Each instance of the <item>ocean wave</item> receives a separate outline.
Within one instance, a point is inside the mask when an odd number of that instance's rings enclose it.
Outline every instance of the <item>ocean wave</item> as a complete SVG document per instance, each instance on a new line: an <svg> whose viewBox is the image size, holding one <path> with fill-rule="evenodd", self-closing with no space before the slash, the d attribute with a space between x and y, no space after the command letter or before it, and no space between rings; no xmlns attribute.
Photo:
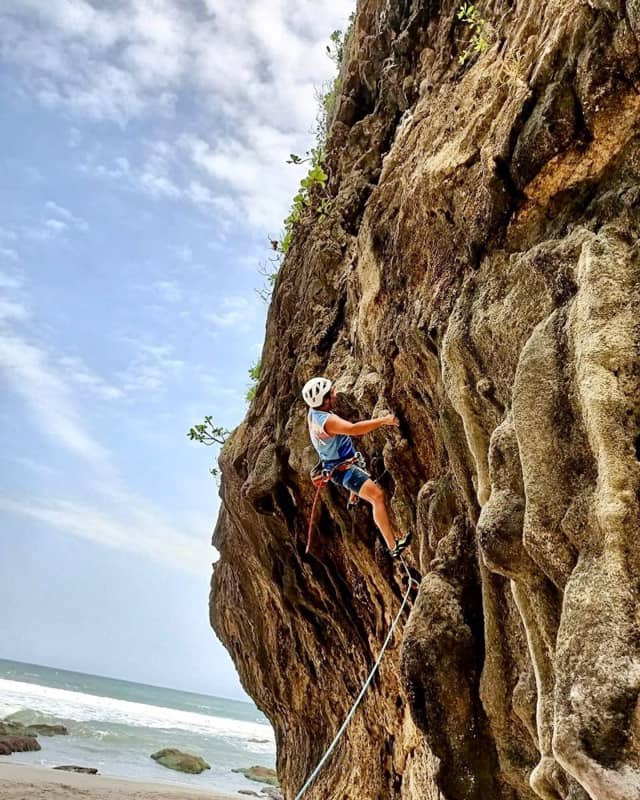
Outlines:
<svg viewBox="0 0 640 800"><path fill-rule="evenodd" d="M276 745L273 732L268 725L170 708L117 699L16 681L0 679L0 716L10 715L15 719L26 724L45 721L61 722L68 725L70 733L77 735L121 736L124 732L112 729L110 725L118 725L142 728L183 731L192 734L243 740L261 740L260 745L272 748Z"/></svg>

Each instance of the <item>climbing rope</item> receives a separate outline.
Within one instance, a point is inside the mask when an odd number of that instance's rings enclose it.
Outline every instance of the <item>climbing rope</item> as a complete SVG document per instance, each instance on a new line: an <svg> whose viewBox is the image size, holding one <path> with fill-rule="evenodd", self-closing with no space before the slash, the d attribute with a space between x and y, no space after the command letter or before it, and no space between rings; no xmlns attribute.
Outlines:
<svg viewBox="0 0 640 800"><path fill-rule="evenodd" d="M413 585L420 585L412 576L404 559L401 555L400 560L406 572L408 579L408 585L401 606L395 617L377 658L351 709L327 750L305 783L296 796L295 800L302 798L325 764L354 715L357 708L364 696L382 660L383 656L408 600Z"/></svg>
<svg viewBox="0 0 640 800"><path fill-rule="evenodd" d="M315 514L315 511L320 494L326 483L318 482L312 505L309 522L305 552L307 554L311 551L313 528L313 522Z"/></svg>

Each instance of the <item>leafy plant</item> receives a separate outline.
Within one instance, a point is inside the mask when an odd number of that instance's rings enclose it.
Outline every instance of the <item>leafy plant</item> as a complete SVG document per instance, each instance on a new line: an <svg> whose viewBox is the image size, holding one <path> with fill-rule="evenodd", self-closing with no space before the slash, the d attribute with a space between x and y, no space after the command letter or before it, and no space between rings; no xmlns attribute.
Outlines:
<svg viewBox="0 0 640 800"><path fill-rule="evenodd" d="M477 6L472 3L465 2L459 8L457 14L457 19L470 27L472 32L471 38L468 45L458 58L460 64L464 65L469 58L475 53L483 53L488 49L492 36L491 30L488 21L480 16Z"/></svg>
<svg viewBox="0 0 640 800"><path fill-rule="evenodd" d="M290 158L285 162L297 165L304 163L309 160L309 152L305 153L305 158L293 153L290 154Z"/></svg>
<svg viewBox="0 0 640 800"><path fill-rule="evenodd" d="M330 37L330 43L325 47L329 57L336 65L338 73L335 79L324 84L322 88L316 91L316 97L319 105L315 131L316 145L302 156L292 152L287 162L295 165L310 162L309 172L302 180L298 191L294 197L289 215L285 220L283 232L276 249L282 258L289 250L296 226L302 222L306 211L316 212L312 219L324 219L328 210L329 197L326 192L327 174L324 168L326 141L338 98L340 94L343 64L349 39L352 33L355 13L351 13L346 31L334 30Z"/></svg>
<svg viewBox="0 0 640 800"><path fill-rule="evenodd" d="M248 388L246 393L245 398L248 403L252 402L255 397L260 378L261 370L261 358L249 368L248 373L251 380L251 383Z"/></svg>
<svg viewBox="0 0 640 800"><path fill-rule="evenodd" d="M354 14L352 13L349 19L350 24L345 34L340 30L334 30L330 36L330 44L326 46L326 51L329 57L336 65L340 69L342 65L347 38L353 22Z"/></svg>
<svg viewBox="0 0 640 800"><path fill-rule="evenodd" d="M323 193L328 176L321 164L324 159L324 152L315 147L310 154L311 166L307 175L302 179L297 193L294 197L290 212L284 223L284 232L278 244L278 252L284 257L288 252L296 225L300 223L305 212L312 207L315 196Z"/></svg>
<svg viewBox="0 0 640 800"><path fill-rule="evenodd" d="M205 416L203 423L195 425L189 429L187 436L192 441L196 441L206 446L223 445L232 432L222 427L213 425L212 416ZM218 467L212 466L209 471L213 477L217 477L219 473Z"/></svg>

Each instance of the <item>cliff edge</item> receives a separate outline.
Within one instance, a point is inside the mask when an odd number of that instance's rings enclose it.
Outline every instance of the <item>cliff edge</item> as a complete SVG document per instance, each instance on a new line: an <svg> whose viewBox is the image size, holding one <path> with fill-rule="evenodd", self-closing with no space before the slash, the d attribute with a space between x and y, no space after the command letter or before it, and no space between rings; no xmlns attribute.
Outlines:
<svg viewBox="0 0 640 800"><path fill-rule="evenodd" d="M222 507L213 540L221 556L213 571L211 622L237 665L243 684L276 728L279 775L287 800L292 799L329 744L362 685L404 592L403 570L387 556L366 508L350 517L339 489L326 489L318 512L313 556L303 555L313 492L307 472L313 466L300 387L315 373L336 379L344 417L358 419L392 410L400 419L399 432L374 433L359 441L402 526L413 525L417 535L407 558L421 584L369 694L330 761L306 795L311 800L417 798L434 800L636 800L640 797L640 252L640 6L636 0L495 1L476 5L476 26L459 18L460 1L360 0L347 49L327 148L328 202L321 218L312 207L299 222L277 280L268 318L260 384L247 416L221 452Z"/></svg>

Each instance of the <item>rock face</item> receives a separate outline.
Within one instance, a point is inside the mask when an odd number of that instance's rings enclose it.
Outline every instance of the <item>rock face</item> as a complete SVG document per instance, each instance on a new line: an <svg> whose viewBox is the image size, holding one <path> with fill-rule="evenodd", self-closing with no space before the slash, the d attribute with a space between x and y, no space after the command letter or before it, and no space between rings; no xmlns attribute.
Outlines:
<svg viewBox="0 0 640 800"><path fill-rule="evenodd" d="M311 210L299 226L274 289L256 398L221 454L223 504L213 540L221 555L212 579L211 622L235 660L244 686L273 722L278 746L278 773L286 799L292 799L326 749L360 689L402 597L404 573L385 556L366 508L349 517L338 489L326 489L318 512L313 557L303 556L312 495L307 471L312 465L300 388L314 373L336 378L344 416L353 420L393 411L400 417L400 432L371 434L359 442L391 500L399 526L415 524L417 535L408 559L421 578L419 593L362 707L306 798L412 798L449 800L636 800L640 797L640 461L640 5L634 0L549 0L545 4L497 0L476 5L490 44L473 53L470 26L457 19L458 1L360 0L327 149L330 203L322 220Z"/></svg>

